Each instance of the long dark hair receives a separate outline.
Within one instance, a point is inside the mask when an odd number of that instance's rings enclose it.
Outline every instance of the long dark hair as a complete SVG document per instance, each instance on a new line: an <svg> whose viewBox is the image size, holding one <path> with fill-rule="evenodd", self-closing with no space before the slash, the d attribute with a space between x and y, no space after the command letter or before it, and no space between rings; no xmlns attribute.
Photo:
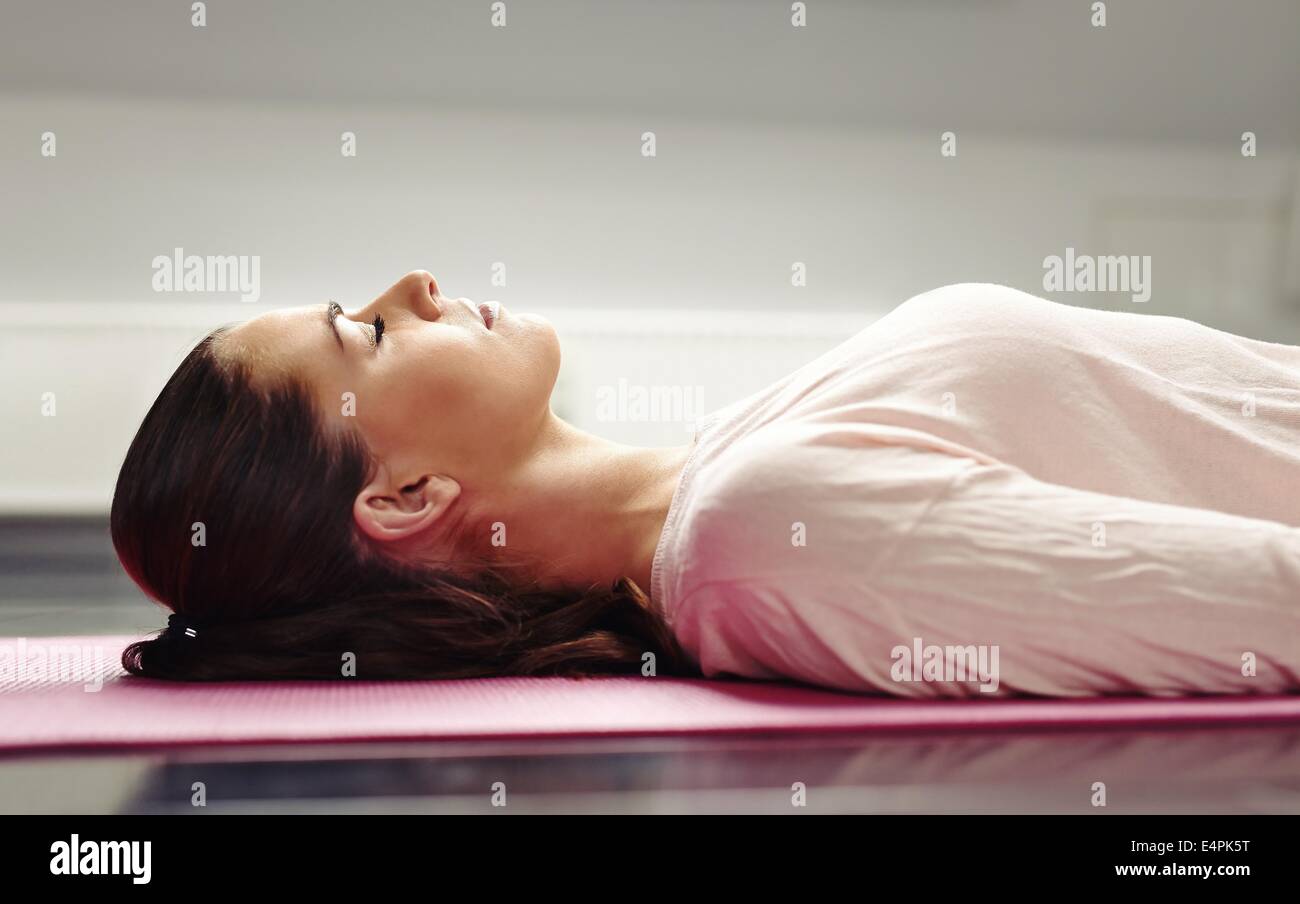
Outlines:
<svg viewBox="0 0 1300 904"><path fill-rule="evenodd" d="M122 665L135 676L182 680L463 678L498 675L584 675L641 671L650 653L656 674L698 673L647 596L630 579L569 593L545 589L499 566L413 563L376 552L355 530L351 514L353 499L373 474L374 460L356 431L326 432L306 388L290 378L256 386L246 364L216 353L222 329L200 341L174 373L146 415L118 476L111 512L112 539L122 565L144 592L198 627L191 635L174 629L127 646Z"/></svg>

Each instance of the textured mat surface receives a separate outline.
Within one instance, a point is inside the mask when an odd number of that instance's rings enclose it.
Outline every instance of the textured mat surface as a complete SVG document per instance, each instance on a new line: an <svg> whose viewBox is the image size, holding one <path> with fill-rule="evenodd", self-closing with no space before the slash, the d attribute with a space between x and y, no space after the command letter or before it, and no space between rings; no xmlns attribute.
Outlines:
<svg viewBox="0 0 1300 904"><path fill-rule="evenodd" d="M504 678L467 681L178 684L125 677L117 662L128 637L0 638L0 750L377 740L723 733L771 733L851 731L1151 727L1182 725L1300 723L1300 695L1280 697L1073 700L983 700L927 702L854 696L775 684L631 677L578 680L558 678Z"/></svg>

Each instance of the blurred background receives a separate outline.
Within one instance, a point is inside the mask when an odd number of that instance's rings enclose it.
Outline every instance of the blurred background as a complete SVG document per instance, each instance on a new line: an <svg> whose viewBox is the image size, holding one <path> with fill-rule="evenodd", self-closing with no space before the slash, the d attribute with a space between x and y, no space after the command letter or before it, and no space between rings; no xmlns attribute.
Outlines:
<svg viewBox="0 0 1300 904"><path fill-rule="evenodd" d="M996 281L1071 304L1179 315L1270 341L1300 342L1300 3L1290 0L1108 2L1103 27L1082 0L814 0L799 28L785 0L508 0L501 28L488 1L210 2L201 28L190 2L3 2L0 29L0 421L0 635L147 631L162 621L117 569L104 526L118 465L143 413L190 345L211 328L277 307L335 300L361 306L411 268L433 270L444 291L551 316L566 354L554 407L577 425L627 443L685 443L695 417L760 388L836 344L911 295L954 281ZM1152 298L1140 305L1126 293L1046 293L1043 260L1066 252L1150 256ZM183 253L258 257L261 294L248 304L231 292L155 292L153 259Z"/></svg>

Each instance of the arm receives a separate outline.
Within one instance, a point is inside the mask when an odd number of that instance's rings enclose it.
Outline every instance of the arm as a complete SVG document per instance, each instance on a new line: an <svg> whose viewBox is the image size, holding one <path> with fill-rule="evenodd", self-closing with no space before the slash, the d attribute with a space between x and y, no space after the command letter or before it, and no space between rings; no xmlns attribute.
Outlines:
<svg viewBox="0 0 1300 904"><path fill-rule="evenodd" d="M1094 493L1039 481L1012 467L968 463L898 547L894 562L877 570L883 594L903 613L900 623L947 637L939 643L998 643L1004 689L1056 695L1281 692L1300 688L1300 530L1278 523ZM1243 665L1253 658L1256 675L1243 675Z"/></svg>
<svg viewBox="0 0 1300 904"><path fill-rule="evenodd" d="M781 675L827 686L918 697L984 695L973 682L899 682L892 653L899 645L980 646L998 649L998 692L1055 695L1280 692L1300 688L1300 531L1282 524L1210 511L1109 496L1038 481L1018 469L914 447L871 443L861 431L836 431L764 440L716 476L712 498L695 513L696 578L676 613L674 629L698 655L707 674ZM1243 675L1243 655L1254 657L1256 676Z"/></svg>

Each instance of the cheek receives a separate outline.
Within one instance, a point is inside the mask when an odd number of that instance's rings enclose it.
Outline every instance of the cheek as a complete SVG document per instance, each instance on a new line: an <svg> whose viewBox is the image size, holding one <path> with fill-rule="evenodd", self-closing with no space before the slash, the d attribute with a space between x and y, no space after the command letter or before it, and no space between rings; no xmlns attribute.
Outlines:
<svg viewBox="0 0 1300 904"><path fill-rule="evenodd" d="M408 428L421 421L444 435L476 431L496 421L504 406L508 407L513 368L511 360L491 355L490 351L470 343L451 342L420 350L410 366L404 366L384 375L384 382L398 412Z"/></svg>
<svg viewBox="0 0 1300 904"><path fill-rule="evenodd" d="M476 345L453 368L440 369L437 385L428 385L428 399L436 399L434 410L444 405L444 426L460 433L474 445L495 444L513 448L518 431L530 429L548 409L559 366L559 347L549 323L531 328L526 336L511 336L507 342L493 342Z"/></svg>
<svg viewBox="0 0 1300 904"><path fill-rule="evenodd" d="M365 412L358 411L362 427L377 446L398 445L417 436L448 451L481 446L485 440L505 440L517 426L534 422L538 413L547 409L559 366L559 344L552 327L545 322L530 324L526 335L511 336L506 342L444 342L425 348L405 348L402 362L375 375Z"/></svg>

